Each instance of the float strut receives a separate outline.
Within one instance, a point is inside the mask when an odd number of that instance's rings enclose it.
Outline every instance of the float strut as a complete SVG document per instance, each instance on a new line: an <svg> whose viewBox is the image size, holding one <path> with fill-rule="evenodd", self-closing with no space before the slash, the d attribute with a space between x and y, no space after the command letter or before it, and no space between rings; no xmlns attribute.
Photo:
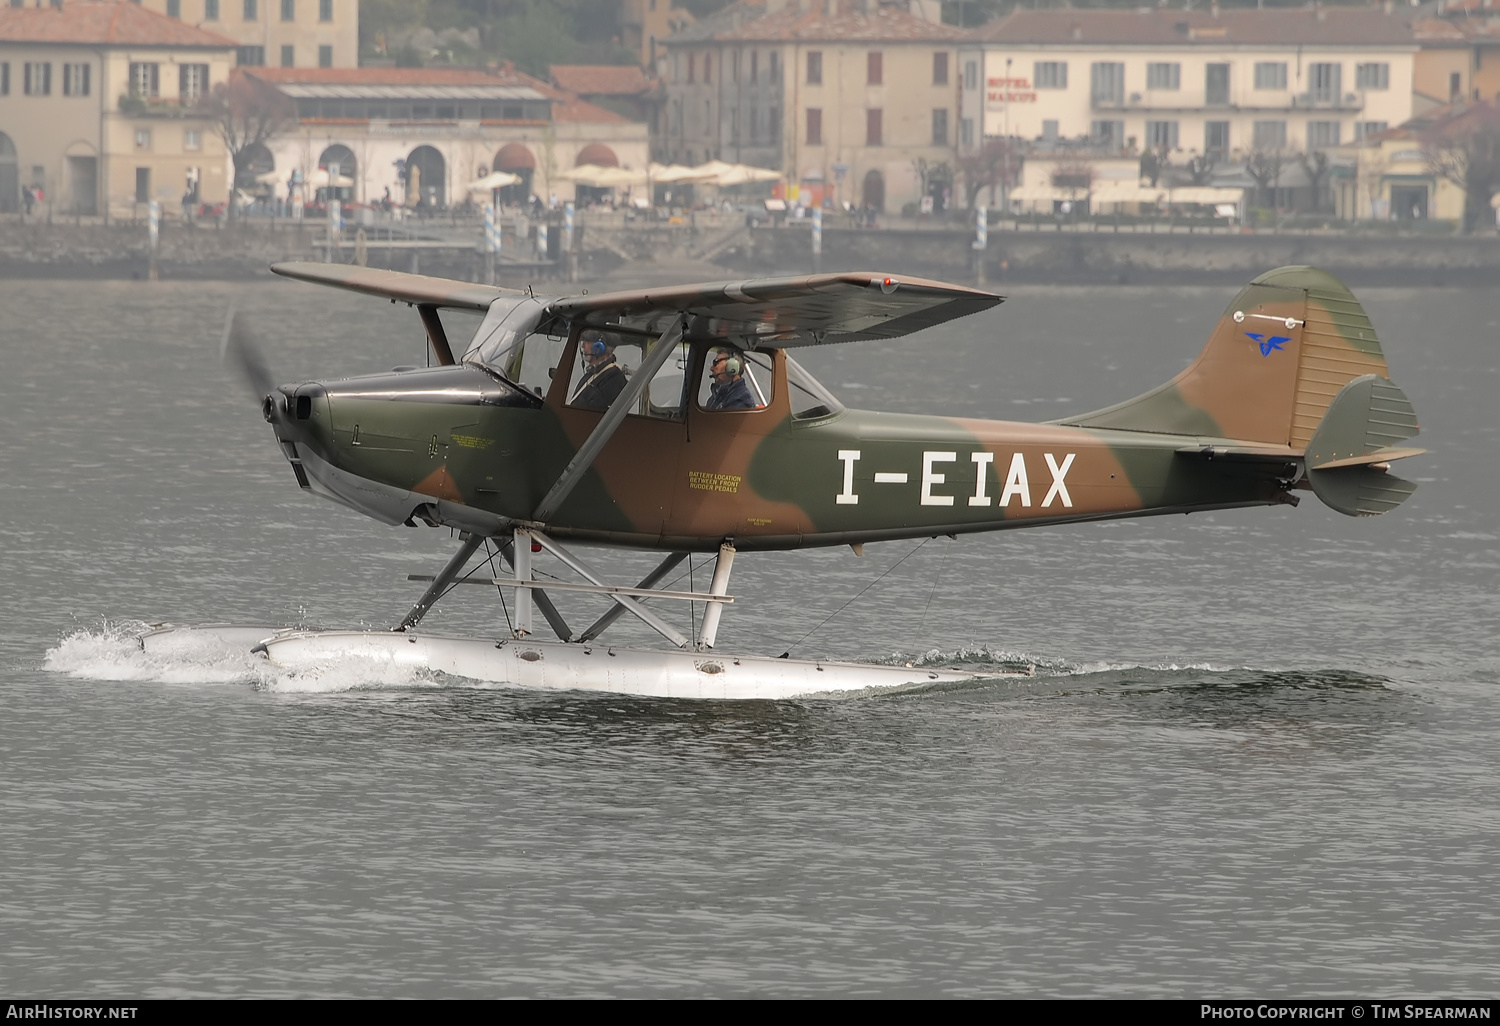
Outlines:
<svg viewBox="0 0 1500 1026"><path fill-rule="evenodd" d="M482 535L471 534L466 536L458 551L434 578L429 586L399 625L393 628L393 632L403 632L419 623L451 583L476 550L485 540Z"/></svg>
<svg viewBox="0 0 1500 1026"><path fill-rule="evenodd" d="M710 587L710 594L717 596L723 596L727 594L729 578L736 551L732 543L726 541L720 547ZM705 606L698 648L703 649L710 649L714 647L724 603L710 600Z"/></svg>
<svg viewBox="0 0 1500 1026"><path fill-rule="evenodd" d="M512 551L512 559L516 580L528 582L532 581L532 538L529 532L522 528L516 528L514 534L514 543ZM528 588L518 586L515 591L515 601L516 607L514 632L517 637L528 636L532 630L532 603Z"/></svg>

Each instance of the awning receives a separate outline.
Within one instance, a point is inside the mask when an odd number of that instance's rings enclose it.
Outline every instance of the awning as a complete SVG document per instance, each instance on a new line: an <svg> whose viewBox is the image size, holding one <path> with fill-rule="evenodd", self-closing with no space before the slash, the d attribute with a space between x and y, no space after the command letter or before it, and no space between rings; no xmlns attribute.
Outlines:
<svg viewBox="0 0 1500 1026"><path fill-rule="evenodd" d="M555 177L561 180L571 181L577 184L600 188L612 188L646 183L647 177L645 172L616 167L602 167L595 165L583 165L559 173Z"/></svg>
<svg viewBox="0 0 1500 1026"><path fill-rule="evenodd" d="M1089 198L1092 203L1138 203L1153 204L1161 202L1166 198L1168 190L1163 187L1154 187L1128 181L1106 181L1095 186Z"/></svg>
<svg viewBox="0 0 1500 1026"><path fill-rule="evenodd" d="M1185 203L1214 205L1228 203L1237 204L1242 201L1244 190L1239 188L1213 187L1186 187L1174 188L1169 191L1168 202L1174 204L1181 204Z"/></svg>
<svg viewBox="0 0 1500 1026"><path fill-rule="evenodd" d="M496 171L467 184L466 191L471 192L480 192L491 191L520 183L522 180L520 176L501 171Z"/></svg>
<svg viewBox="0 0 1500 1026"><path fill-rule="evenodd" d="M1066 189L1044 184L1034 184L1032 185L1023 185L1011 190L1008 195L1010 200L1031 201L1078 201L1088 197L1088 190Z"/></svg>

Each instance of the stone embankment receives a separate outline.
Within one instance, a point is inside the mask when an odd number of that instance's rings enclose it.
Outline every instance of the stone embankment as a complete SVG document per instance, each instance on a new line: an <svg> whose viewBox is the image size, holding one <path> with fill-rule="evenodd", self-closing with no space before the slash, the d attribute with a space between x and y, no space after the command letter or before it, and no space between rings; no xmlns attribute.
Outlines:
<svg viewBox="0 0 1500 1026"><path fill-rule="evenodd" d="M1216 283L1245 280L1273 266L1304 263L1325 267L1354 284L1470 285L1500 283L1500 237L1330 232L1253 233L1122 230L1036 230L992 227L982 269L985 283ZM590 223L581 216L578 279L618 281L621 286L694 279L809 273L815 267L807 225L746 228L742 221L670 225ZM13 218L0 221L0 278L146 278L151 266L144 224L25 223ZM157 265L163 280L237 279L264 275L269 264L281 260L324 260L326 232L320 224L185 225L170 221L161 228ZM821 270L874 270L964 282L980 278L970 232L943 228L855 229L833 226L824 230ZM447 241L426 241L411 249L369 247L368 264L478 281L486 274L485 259L460 225L446 230ZM520 255L511 250L497 268L498 283L518 287L567 277L565 260L551 268L509 263ZM334 259L348 263L355 257L348 239Z"/></svg>

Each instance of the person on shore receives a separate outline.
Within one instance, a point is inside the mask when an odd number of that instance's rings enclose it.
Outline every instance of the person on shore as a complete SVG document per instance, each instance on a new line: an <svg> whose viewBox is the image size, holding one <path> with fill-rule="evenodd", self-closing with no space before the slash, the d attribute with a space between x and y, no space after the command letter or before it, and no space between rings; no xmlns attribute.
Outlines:
<svg viewBox="0 0 1500 1026"><path fill-rule="evenodd" d="M24 206L24 214L29 217L32 212L35 198L31 185L25 185L22 189L22 198Z"/></svg>
<svg viewBox="0 0 1500 1026"><path fill-rule="evenodd" d="M615 358L615 346L597 334L593 339L580 340L580 349L583 359L584 373L570 401L570 405L585 409L602 411L608 409L624 388L627 377Z"/></svg>
<svg viewBox="0 0 1500 1026"><path fill-rule="evenodd" d="M759 408L752 394L743 377L744 365L743 353L735 347L718 347L710 355L710 374L713 382L704 408L711 411Z"/></svg>

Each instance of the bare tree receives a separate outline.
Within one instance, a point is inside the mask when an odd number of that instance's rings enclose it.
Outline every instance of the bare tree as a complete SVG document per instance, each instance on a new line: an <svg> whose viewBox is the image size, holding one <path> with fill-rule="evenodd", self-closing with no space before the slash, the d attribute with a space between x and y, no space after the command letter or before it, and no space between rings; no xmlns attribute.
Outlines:
<svg viewBox="0 0 1500 1026"><path fill-rule="evenodd" d="M203 111L224 143L234 167L229 206L230 216L235 212L234 191L243 184L252 184L251 161L257 150L295 124L295 108L289 99L269 85L242 71L236 71L228 82L217 84L202 102Z"/></svg>
<svg viewBox="0 0 1500 1026"><path fill-rule="evenodd" d="M1151 187L1157 187L1161 179L1166 173L1170 166L1170 147L1164 144L1160 146L1145 149L1141 156L1139 166L1139 173L1141 177L1149 180Z"/></svg>
<svg viewBox="0 0 1500 1026"><path fill-rule="evenodd" d="M1322 190L1331 170L1327 152L1320 150L1315 150L1297 154L1297 159L1309 182L1311 191L1310 209L1316 211L1321 208Z"/></svg>
<svg viewBox="0 0 1500 1026"><path fill-rule="evenodd" d="M1277 186L1290 154L1279 148L1255 148L1247 157L1245 165L1246 173L1259 185L1265 201L1264 205L1269 206L1274 205L1274 190Z"/></svg>
<svg viewBox="0 0 1500 1026"><path fill-rule="evenodd" d="M1491 199L1500 189L1500 111L1488 103L1478 102L1451 117L1437 123L1423 137L1423 150L1430 170L1463 189L1465 197L1462 231L1469 234L1492 217Z"/></svg>
<svg viewBox="0 0 1500 1026"><path fill-rule="evenodd" d="M1217 157L1212 153L1206 153L1202 155L1195 155L1186 162L1185 169L1193 186L1201 187L1211 185L1213 173L1217 165Z"/></svg>
<svg viewBox="0 0 1500 1026"><path fill-rule="evenodd" d="M1009 187L1014 184L1020 165L1019 152L1013 140L1006 138L992 138L985 141L981 148L958 158L958 169L963 176L967 208L973 209L980 191L997 186Z"/></svg>

